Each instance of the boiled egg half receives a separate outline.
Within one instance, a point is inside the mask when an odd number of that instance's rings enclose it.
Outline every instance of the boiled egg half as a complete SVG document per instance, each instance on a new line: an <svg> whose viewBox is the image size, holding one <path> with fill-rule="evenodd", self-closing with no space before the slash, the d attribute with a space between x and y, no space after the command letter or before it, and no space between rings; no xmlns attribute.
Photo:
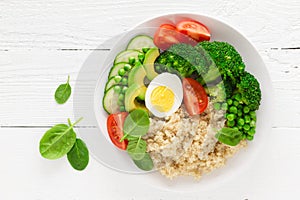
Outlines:
<svg viewBox="0 0 300 200"><path fill-rule="evenodd" d="M179 108L182 103L183 95L182 83L180 78L176 75L169 73L162 73L155 77L150 83L146 91L145 98L145 104L147 108L154 116L162 118L163 117L169 116L175 112Z"/></svg>

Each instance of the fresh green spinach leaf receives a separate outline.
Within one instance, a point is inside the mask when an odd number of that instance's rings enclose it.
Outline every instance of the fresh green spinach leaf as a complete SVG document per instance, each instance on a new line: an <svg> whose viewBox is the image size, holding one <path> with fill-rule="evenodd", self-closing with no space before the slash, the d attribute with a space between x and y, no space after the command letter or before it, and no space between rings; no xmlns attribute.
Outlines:
<svg viewBox="0 0 300 200"><path fill-rule="evenodd" d="M242 132L239 131L235 129L227 127L223 127L222 129L217 132L215 136L218 140L219 141L223 143L231 146L235 146L241 141L243 137L242 136Z"/></svg>
<svg viewBox="0 0 300 200"><path fill-rule="evenodd" d="M76 134L73 129L74 125L78 123L78 122L82 120L82 117L73 124L72 125L69 119L68 120L69 126L65 124L59 124L54 126L46 132L42 138L41 137L39 148L40 153L44 158L51 159L56 159L60 158L65 155L70 151L74 144L76 140Z"/></svg>
<svg viewBox="0 0 300 200"><path fill-rule="evenodd" d="M143 170L148 171L152 170L154 166L153 163L153 162L149 154L150 153L145 153L144 157L140 160L133 160L137 167L138 167Z"/></svg>
<svg viewBox="0 0 300 200"><path fill-rule="evenodd" d="M147 144L141 137L141 136L135 139L129 140L127 147L127 149L126 149L128 153L133 160L140 160L144 157L146 152Z"/></svg>
<svg viewBox="0 0 300 200"><path fill-rule="evenodd" d="M124 128L123 130L126 136L127 135L135 136L137 137L145 135L148 132L150 123L149 116L147 112L138 108L130 113L129 114L126 118L124 124Z"/></svg>
<svg viewBox="0 0 300 200"><path fill-rule="evenodd" d="M67 157L69 162L73 168L77 170L81 170L85 169L89 162L89 153L88 149L86 145L81 139L77 138L71 150L67 153Z"/></svg>
<svg viewBox="0 0 300 200"><path fill-rule="evenodd" d="M68 76L67 83L59 85L60 86L56 89L55 94L55 99L58 104L64 104L69 98L71 94L72 89L71 88L70 83L69 85L70 76Z"/></svg>

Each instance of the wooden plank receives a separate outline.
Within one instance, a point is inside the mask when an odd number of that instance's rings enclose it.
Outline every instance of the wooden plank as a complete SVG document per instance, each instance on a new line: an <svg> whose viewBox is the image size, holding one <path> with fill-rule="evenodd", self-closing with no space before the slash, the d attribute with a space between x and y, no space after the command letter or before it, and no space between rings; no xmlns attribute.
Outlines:
<svg viewBox="0 0 300 200"><path fill-rule="evenodd" d="M0 130L1 139L0 142L0 152L4 152L1 157L4 162L0 166L1 177L0 186L1 190L0 199L41 199L45 200L62 199L68 200L75 199L86 199L87 195L91 200L102 199L145 199L147 200L160 198L165 200L172 199L178 200L183 199L191 200L198 199L253 199L257 200L274 199L293 199L297 193L298 187L298 183L295 177L300 177L300 151L299 146L300 140L299 133L300 129L291 128L273 129L273 135L266 141L262 152L257 155L257 159L253 162L253 166L250 166L237 177L230 180L224 180L220 187L209 190L202 192L193 192L189 193L181 192L170 192L159 188L139 179L138 176L130 175L114 171L105 167L96 161L91 157L90 162L86 170L79 172L72 169L65 158L57 160L46 160L41 157L38 150L39 141L43 134L48 129L42 128L6 128ZM152 196L155 191L156 196ZM288 137L285 135L288 131Z"/></svg>
<svg viewBox="0 0 300 200"><path fill-rule="evenodd" d="M82 2L77 2L69 0L59 1L54 1L43 3L38 0L26 0L21 2L17 2L8 0L2 0L0 4L0 50L23 49L49 49L53 50L60 49L93 49L112 36L129 29L134 25L144 20L163 13L182 12L192 12L214 16L224 20L236 27L248 37L259 48L271 47L275 48L288 47L300 47L299 41L300 31L299 23L300 17L299 13L300 5L299 0L291 0L287 1L279 0L268 0L264 1L254 0L246 0L242 2L214 0L212 1L204 1L200 3L196 0L190 0L188 3L183 1L175 2L171 0L151 0L151 6L146 6L150 3L145 0L100 1L90 0Z"/></svg>
<svg viewBox="0 0 300 200"><path fill-rule="evenodd" d="M85 60L92 51L65 51L34 50L30 51L14 51L2 52L0 56L0 84L0 126L48 126L65 121L69 117L73 117L73 101L72 97L65 105L57 105L54 100L53 95L55 90L58 85L66 81L68 73L71 77L71 85L74 87L76 79L81 67ZM260 52L269 70L273 85L275 98L274 117L274 127L299 127L300 115L300 102L299 62L300 64L299 50L272 50L268 49ZM87 78L83 84L90 91L94 87ZM96 51L95 53L100 57L107 53L107 51Z"/></svg>

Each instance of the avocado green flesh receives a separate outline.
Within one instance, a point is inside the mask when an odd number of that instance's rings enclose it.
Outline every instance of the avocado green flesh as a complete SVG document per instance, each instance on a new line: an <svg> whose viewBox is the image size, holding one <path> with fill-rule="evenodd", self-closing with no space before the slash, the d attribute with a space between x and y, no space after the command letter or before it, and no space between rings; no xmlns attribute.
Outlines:
<svg viewBox="0 0 300 200"><path fill-rule="evenodd" d="M142 94L146 95L145 94L147 88L145 86L141 86L135 83L128 88L125 94L125 110L129 112L136 109L143 109L147 111L147 108L142 104L137 101L137 97ZM145 98L144 96L143 98Z"/></svg>
<svg viewBox="0 0 300 200"><path fill-rule="evenodd" d="M158 48L152 48L145 54L145 58L143 64L145 71L146 71L146 75L149 80L153 80L158 74L155 70L154 67L154 63L156 59L159 55L159 51Z"/></svg>

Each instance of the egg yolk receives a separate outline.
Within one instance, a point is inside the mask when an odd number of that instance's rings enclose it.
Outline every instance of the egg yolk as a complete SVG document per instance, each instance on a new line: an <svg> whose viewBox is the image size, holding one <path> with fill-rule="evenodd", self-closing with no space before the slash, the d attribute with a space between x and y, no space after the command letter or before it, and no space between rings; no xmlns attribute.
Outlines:
<svg viewBox="0 0 300 200"><path fill-rule="evenodd" d="M165 86L157 86L152 92L150 97L151 103L154 107L156 109L161 112L165 112L170 111L174 104L174 93L170 89Z"/></svg>

